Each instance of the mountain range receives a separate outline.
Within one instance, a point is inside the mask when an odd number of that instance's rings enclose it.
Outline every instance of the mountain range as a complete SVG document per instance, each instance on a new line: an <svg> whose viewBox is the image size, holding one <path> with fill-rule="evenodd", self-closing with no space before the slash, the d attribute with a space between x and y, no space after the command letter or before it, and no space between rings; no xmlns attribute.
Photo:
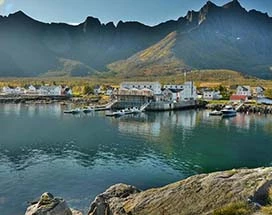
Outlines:
<svg viewBox="0 0 272 215"><path fill-rule="evenodd" d="M272 18L267 14L254 10L246 11L237 0L234 0L222 6L218 6L209 1L198 11L189 11L186 16L175 20L170 20L155 26L147 26L138 22L120 22L116 25L111 22L104 24L94 17L87 17L84 22L76 26L63 23L43 23L33 19L21 11L5 16L0 16L0 77L7 77L65 76L86 76L103 72L127 77L138 76L155 76L175 74L194 69L229 69L238 71L244 74L264 78L272 78Z"/></svg>

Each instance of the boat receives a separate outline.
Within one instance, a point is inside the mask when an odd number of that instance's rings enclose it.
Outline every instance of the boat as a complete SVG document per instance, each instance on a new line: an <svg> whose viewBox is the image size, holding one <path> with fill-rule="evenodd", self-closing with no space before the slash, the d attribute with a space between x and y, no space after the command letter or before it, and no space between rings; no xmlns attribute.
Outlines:
<svg viewBox="0 0 272 215"><path fill-rule="evenodd" d="M105 114L106 116L113 117L118 117L122 116L126 114L125 110L118 110L120 111L110 112Z"/></svg>
<svg viewBox="0 0 272 215"><path fill-rule="evenodd" d="M223 117L229 117L236 116L237 112L236 109L234 109L231 105L227 105L221 110Z"/></svg>
<svg viewBox="0 0 272 215"><path fill-rule="evenodd" d="M82 112L86 113L90 113L94 111L95 111L94 107L85 107L87 108L83 108L82 111Z"/></svg>
<svg viewBox="0 0 272 215"><path fill-rule="evenodd" d="M208 114L211 116L221 116L223 114L222 111L215 110L213 111L212 111Z"/></svg>
<svg viewBox="0 0 272 215"><path fill-rule="evenodd" d="M81 110L80 108L76 108L74 109L68 110L64 110L64 113L67 114L78 114L82 111Z"/></svg>
<svg viewBox="0 0 272 215"><path fill-rule="evenodd" d="M131 107L133 108L127 108L113 112L106 113L105 115L108 116L113 116L118 117L124 115L132 114L136 114L142 112L142 110L136 107Z"/></svg>
<svg viewBox="0 0 272 215"><path fill-rule="evenodd" d="M132 107L130 110L131 113L134 114L141 113L142 111L142 110L136 107Z"/></svg>

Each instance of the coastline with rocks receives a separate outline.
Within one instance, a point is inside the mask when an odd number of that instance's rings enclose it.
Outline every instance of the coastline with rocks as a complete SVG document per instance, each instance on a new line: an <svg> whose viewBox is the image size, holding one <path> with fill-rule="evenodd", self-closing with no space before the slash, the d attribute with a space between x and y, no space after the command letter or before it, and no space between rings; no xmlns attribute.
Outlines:
<svg viewBox="0 0 272 215"><path fill-rule="evenodd" d="M272 166L267 168L245 169L236 169L206 174L201 174L193 176L175 183L170 184L160 188L149 189L145 191L142 191L133 186L124 184L117 184L112 186L102 193L97 196L90 206L87 215L176 215L207 214L219 215L230 214L251 215L271 214L272 210L271 200L272 196L271 186L272 184ZM55 198L52 194L44 193L38 201L32 203L28 208L25 215L82 215L83 213L69 208L64 200L60 198Z"/></svg>
<svg viewBox="0 0 272 215"><path fill-rule="evenodd" d="M45 96L27 95L23 95L25 96L19 95L15 95L11 96L7 95L0 95L0 104L46 104L59 103L63 105L68 104L85 104L83 105L99 102L99 98L91 98L85 97L87 98L82 97L62 96Z"/></svg>
<svg viewBox="0 0 272 215"><path fill-rule="evenodd" d="M272 105L262 104L258 105L254 104L243 104L245 105L241 106L237 112L247 114L272 114ZM206 109L212 110L216 110L219 111L223 109L225 105L226 104L207 104L206 107Z"/></svg>

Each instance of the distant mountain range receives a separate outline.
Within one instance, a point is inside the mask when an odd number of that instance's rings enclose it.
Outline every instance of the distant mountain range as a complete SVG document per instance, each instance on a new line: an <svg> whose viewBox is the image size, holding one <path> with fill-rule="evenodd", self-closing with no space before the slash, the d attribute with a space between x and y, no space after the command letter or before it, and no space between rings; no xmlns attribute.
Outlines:
<svg viewBox="0 0 272 215"><path fill-rule="evenodd" d="M76 26L60 23L45 24L35 20L20 11L5 17L0 16L0 77L67 76L85 76L105 72L125 76L156 76L180 73L192 69L230 69L238 71L244 74L265 78L272 78L272 18L266 14L254 10L246 11L237 0L234 0L220 7L209 1L198 11L189 11L187 15L175 21L171 20L152 27L136 22L120 22L115 26L112 22L102 25L97 18L89 17L82 23Z"/></svg>

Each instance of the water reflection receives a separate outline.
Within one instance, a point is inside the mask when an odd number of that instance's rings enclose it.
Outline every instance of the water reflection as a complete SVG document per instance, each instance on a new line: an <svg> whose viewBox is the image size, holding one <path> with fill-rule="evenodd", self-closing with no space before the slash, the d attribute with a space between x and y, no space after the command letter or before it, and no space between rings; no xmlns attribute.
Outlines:
<svg viewBox="0 0 272 215"><path fill-rule="evenodd" d="M22 214L21 210L26 207L22 203L34 198L44 191L53 191L67 199L72 206L80 208L88 207L89 201L97 194L112 184L122 182L133 184L143 189L162 185L175 181L193 174L242 167L253 167L270 165L272 161L270 154L272 147L271 139L272 135L271 116L247 115L242 114L232 118L210 117L206 111L197 111L193 110L176 112L144 113L137 115L130 115L118 118L109 118L102 112L74 115L64 115L62 105L0 105L0 207L1 215ZM15 211L4 211L8 208ZM16 195L22 192L22 196ZM83 199L87 201L77 201Z"/></svg>
<svg viewBox="0 0 272 215"><path fill-rule="evenodd" d="M136 115L128 115L117 119L118 123L118 128L121 133L129 133L135 135L140 135L147 136L151 135L155 137L159 137L165 129L168 129L174 127L180 127L183 129L193 129L196 125L196 119L197 114L195 111L191 112L192 111L188 112L188 111L181 115L179 112L173 112L151 113L143 113ZM113 122L114 124L114 119Z"/></svg>

